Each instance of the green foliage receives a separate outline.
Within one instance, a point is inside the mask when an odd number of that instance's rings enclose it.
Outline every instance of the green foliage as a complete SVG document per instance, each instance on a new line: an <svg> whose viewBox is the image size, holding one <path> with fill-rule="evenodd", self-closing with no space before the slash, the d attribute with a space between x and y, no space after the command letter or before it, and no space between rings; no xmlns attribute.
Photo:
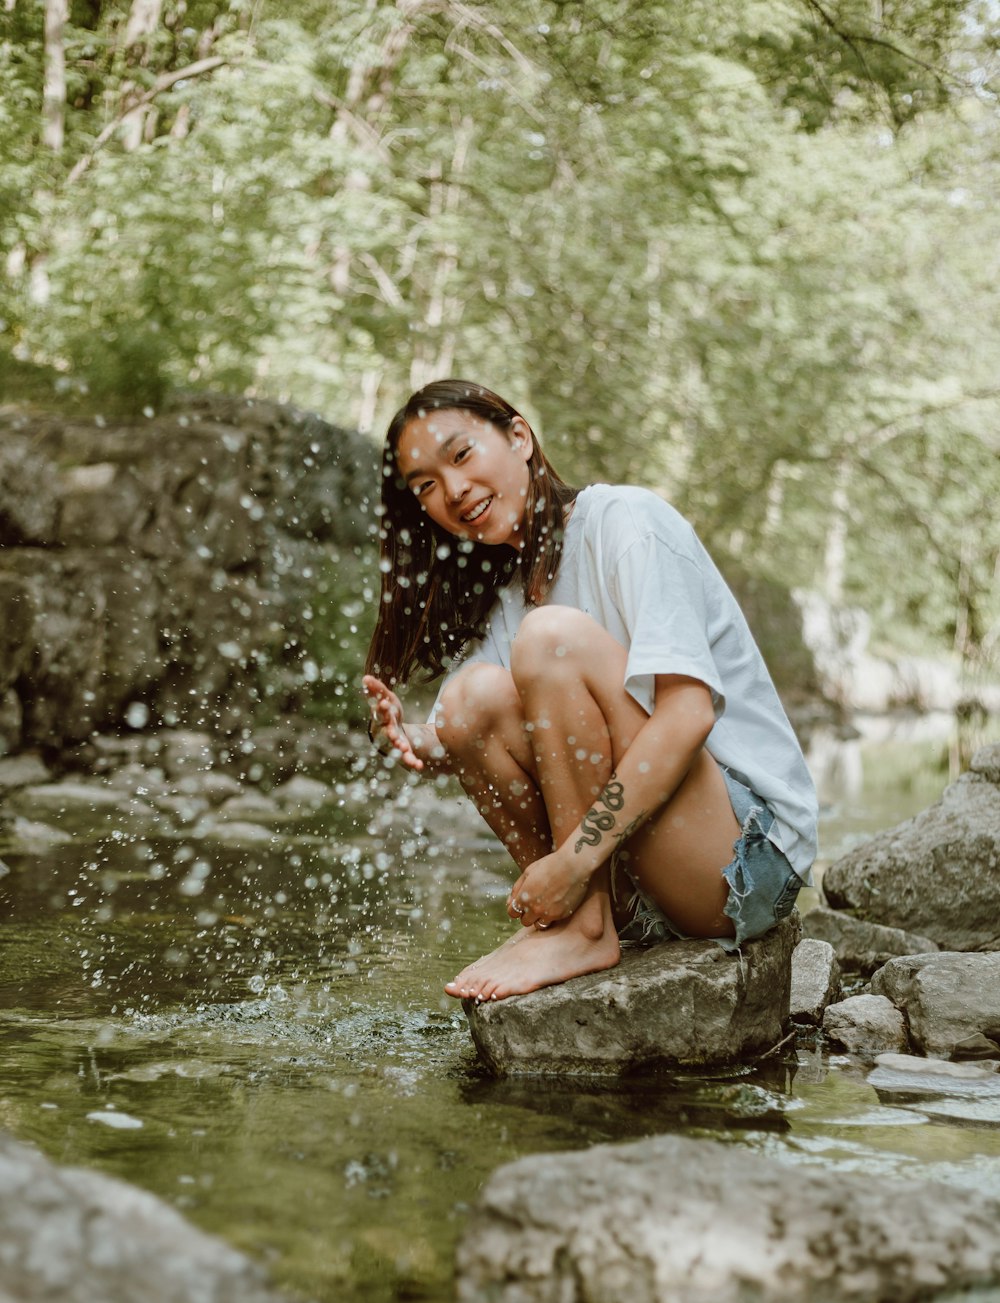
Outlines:
<svg viewBox="0 0 1000 1303"><path fill-rule="evenodd" d="M0 13L0 259L0 350L13 383L28 361L87 387L95 401L154 408L170 386L216 386L290 399L341 419L380 423L414 383L445 373L479 376L524 405L570 478L628 478L660 487L691 515L714 548L741 556L754 572L867 606L889 639L904 628L984 661L1000 643L998 596L997 318L990 311L999 259L995 9L939 0L737 0L463 3L433 0L269 3L166 0L156 29L125 49L130 4L77 0L66 33L65 145L58 153L43 146L44 3L20 0Z"/></svg>

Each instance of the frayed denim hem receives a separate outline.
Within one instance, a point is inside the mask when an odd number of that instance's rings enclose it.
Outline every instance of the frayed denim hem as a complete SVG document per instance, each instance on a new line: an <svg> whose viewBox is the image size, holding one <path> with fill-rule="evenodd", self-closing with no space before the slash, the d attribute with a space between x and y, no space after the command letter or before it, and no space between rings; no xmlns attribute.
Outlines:
<svg viewBox="0 0 1000 1303"><path fill-rule="evenodd" d="M791 912L802 883L783 853L767 836L775 815L761 797L723 768L722 772L734 811L741 827L741 835L733 845L733 860L721 870L729 888L724 913L734 922L735 936L709 938L729 953L739 952L744 942L763 935ZM624 900L629 919L619 930L620 940L646 946L669 940L688 938L640 887L617 853L612 859L610 873L612 902Z"/></svg>

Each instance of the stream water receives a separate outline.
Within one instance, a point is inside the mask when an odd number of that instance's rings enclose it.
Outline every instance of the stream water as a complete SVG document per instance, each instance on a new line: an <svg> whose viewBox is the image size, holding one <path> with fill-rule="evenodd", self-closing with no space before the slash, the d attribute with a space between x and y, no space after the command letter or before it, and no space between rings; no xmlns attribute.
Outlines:
<svg viewBox="0 0 1000 1303"><path fill-rule="evenodd" d="M269 1266L277 1285L313 1300L448 1299L452 1290L452 1257L466 1209L493 1168L521 1155L678 1131L766 1151L785 1160L972 1185L1000 1194L1000 1128L881 1103L860 1064L806 1040L758 1068L618 1081L487 1080L477 1067L461 1009L441 992L444 981L507 933L502 904L509 879L504 855L461 813L452 788L438 794L359 765L327 775L334 798L315 811L283 821L271 837L236 845L108 812L62 817L65 842L4 856L12 872L0 881L0 1125L61 1162L90 1166L143 1185ZM810 756L824 802L822 853L827 862L858 839L930 804L956 772L962 746L949 728L914 720L889 732L874 721L853 741L815 736Z"/></svg>

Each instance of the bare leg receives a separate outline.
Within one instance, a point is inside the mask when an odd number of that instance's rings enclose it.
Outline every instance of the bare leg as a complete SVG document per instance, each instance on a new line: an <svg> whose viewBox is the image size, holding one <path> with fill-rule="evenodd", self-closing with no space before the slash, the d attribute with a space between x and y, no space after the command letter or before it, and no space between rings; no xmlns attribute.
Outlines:
<svg viewBox="0 0 1000 1303"><path fill-rule="evenodd" d="M554 849L545 805L539 789L520 699L510 673L495 665L474 665L460 673L449 687L442 703L437 735L448 753L457 778L483 818L506 847L520 870Z"/></svg>
<svg viewBox="0 0 1000 1303"><path fill-rule="evenodd" d="M554 843L538 778L531 739L534 732L526 727L522 702L511 674L495 666L475 665L457 677L443 702L438 736L447 749L457 776L484 819L507 847L519 868L524 868L553 849ZM468 967L444 988L453 996L484 999L525 992L616 963L620 952L614 927L607 927L607 872L601 871L592 882L590 895L571 918L544 930L519 928L500 948ZM573 800L582 814L611 773L606 745L600 756L600 769L589 775L583 794ZM560 821L564 836L576 821L569 812Z"/></svg>
<svg viewBox="0 0 1000 1303"><path fill-rule="evenodd" d="M520 868L525 853L531 862L565 839L587 811L647 716L623 691L625 652L609 634L580 611L549 607L530 613L518 634L502 700L503 721L494 718L491 734L480 728L469 703L461 719L465 736L443 733L464 784L489 822L512 849ZM701 936L732 935L732 923L722 912L728 890L721 874L739 830L718 765L702 751L670 802L628 842L629 867L642 886L684 931ZM445 989L452 995L494 1000L615 965L620 953L609 901L607 870L593 877L588 895L573 915L546 929L522 929L501 948L468 967ZM516 782L531 783L515 797L507 775L513 775ZM464 757L480 755L482 766Z"/></svg>

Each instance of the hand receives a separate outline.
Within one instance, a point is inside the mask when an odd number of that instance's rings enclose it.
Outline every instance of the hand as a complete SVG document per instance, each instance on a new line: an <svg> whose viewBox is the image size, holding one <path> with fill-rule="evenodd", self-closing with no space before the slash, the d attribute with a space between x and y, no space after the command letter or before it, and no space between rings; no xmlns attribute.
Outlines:
<svg viewBox="0 0 1000 1303"><path fill-rule="evenodd" d="M362 687L371 707L370 736L377 749L384 750L384 743L388 743L390 749L398 752L401 764L418 772L424 768L424 763L417 755L404 728L402 705L397 695L375 676L365 675L362 681Z"/></svg>
<svg viewBox="0 0 1000 1303"><path fill-rule="evenodd" d="M586 895L591 873L585 872L577 859L559 850L536 861L525 870L514 885L507 902L507 915L527 926L538 925L542 927L572 914Z"/></svg>

